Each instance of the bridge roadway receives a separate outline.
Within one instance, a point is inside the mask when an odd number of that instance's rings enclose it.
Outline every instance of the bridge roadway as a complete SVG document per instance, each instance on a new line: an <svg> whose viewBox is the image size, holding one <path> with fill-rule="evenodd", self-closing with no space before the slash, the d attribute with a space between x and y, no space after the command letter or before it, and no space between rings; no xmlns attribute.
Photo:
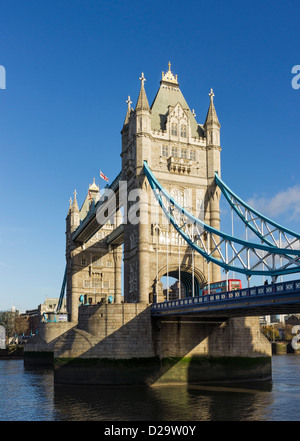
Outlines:
<svg viewBox="0 0 300 441"><path fill-rule="evenodd" d="M153 317L176 317L187 316L191 318L200 317L204 319L209 318L217 318L223 320L233 317L239 317L284 314L293 314L300 313L300 280L276 283L262 286L246 288L240 290L225 292L214 294L155 303L151 304L151 313Z"/></svg>

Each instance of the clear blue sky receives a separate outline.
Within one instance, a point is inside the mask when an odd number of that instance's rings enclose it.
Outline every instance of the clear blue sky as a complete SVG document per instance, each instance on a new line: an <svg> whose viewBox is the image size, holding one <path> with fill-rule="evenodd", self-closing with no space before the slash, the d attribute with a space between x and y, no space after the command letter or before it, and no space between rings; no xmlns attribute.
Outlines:
<svg viewBox="0 0 300 441"><path fill-rule="evenodd" d="M120 170L121 131L126 111L126 99L129 94L135 107L140 85L139 78L144 71L146 92L151 103L158 89L162 70L166 71L168 61L172 62L172 70L178 77L181 89L191 109L195 109L197 122L203 123L208 109L210 88L214 88L216 108L221 125L222 177L244 200L252 200L265 214L292 229L300 232L300 187L299 166L300 132L299 115L300 91L292 88L292 66L300 64L299 45L299 27L300 5L298 1L183 1L173 0L144 2L140 1L58 0L0 0L0 64L6 68L6 90L0 90L0 310L13 306L22 311L37 307L45 298L59 295L65 264L65 221L69 199L76 187L80 204L95 176L99 184L99 168L112 180Z"/></svg>

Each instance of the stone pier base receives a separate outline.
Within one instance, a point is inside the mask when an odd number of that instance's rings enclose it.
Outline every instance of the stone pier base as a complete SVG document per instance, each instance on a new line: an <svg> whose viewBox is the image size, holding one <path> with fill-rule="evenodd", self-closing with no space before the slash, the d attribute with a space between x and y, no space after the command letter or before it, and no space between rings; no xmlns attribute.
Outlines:
<svg viewBox="0 0 300 441"><path fill-rule="evenodd" d="M150 385L159 384L224 382L271 379L271 345L261 333L258 318L237 318L224 321L204 321L199 318L190 319L182 318L165 319L161 318L152 318L149 306L136 303L126 304L106 304L80 307L78 325L66 324L65 332L55 331L55 327L47 326L37 339L25 348L25 358L32 363L35 359L39 364L43 358L53 363L55 383L112 385L139 384Z"/></svg>

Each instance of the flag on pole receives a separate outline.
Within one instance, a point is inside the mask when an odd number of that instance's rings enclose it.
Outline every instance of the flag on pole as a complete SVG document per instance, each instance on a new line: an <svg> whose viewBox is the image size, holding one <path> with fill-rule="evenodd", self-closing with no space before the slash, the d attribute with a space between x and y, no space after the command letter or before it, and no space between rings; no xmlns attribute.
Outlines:
<svg viewBox="0 0 300 441"><path fill-rule="evenodd" d="M100 172L100 177L106 181L109 182L108 178L101 172L101 169Z"/></svg>

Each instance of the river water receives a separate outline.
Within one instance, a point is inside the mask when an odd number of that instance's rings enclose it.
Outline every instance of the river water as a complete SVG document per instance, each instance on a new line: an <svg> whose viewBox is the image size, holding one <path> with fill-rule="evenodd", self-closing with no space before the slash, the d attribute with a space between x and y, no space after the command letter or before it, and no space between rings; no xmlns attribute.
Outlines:
<svg viewBox="0 0 300 441"><path fill-rule="evenodd" d="M24 367L23 360L0 360L0 394L1 400L0 421L296 421L300 420L300 356L291 354L272 357L273 382L267 382L211 386L162 386L149 388L143 387L106 387L60 386L53 385L53 370L32 370Z"/></svg>

